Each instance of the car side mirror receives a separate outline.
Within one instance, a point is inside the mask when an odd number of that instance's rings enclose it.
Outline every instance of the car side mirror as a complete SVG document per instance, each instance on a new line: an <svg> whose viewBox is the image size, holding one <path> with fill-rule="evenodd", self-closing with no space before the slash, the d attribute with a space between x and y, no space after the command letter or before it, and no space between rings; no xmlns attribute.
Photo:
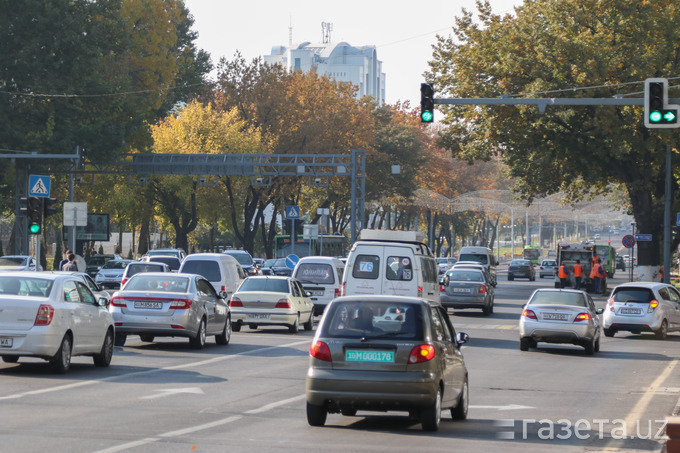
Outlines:
<svg viewBox="0 0 680 453"><path fill-rule="evenodd" d="M596 310L596 314L598 314L598 315L603 313L604 312L604 308L597 308Z"/></svg>
<svg viewBox="0 0 680 453"><path fill-rule="evenodd" d="M220 291L218 295L219 295L219 297L226 300L229 296L228 297L228 292L224 291Z"/></svg>
<svg viewBox="0 0 680 453"><path fill-rule="evenodd" d="M459 347L460 345L466 344L469 340L469 335L466 333L462 332L458 332L456 335L456 341Z"/></svg>

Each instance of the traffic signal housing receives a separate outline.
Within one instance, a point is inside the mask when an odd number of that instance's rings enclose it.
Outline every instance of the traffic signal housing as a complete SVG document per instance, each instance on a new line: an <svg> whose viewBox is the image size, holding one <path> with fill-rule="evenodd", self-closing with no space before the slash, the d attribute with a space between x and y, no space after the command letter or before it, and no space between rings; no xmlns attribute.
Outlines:
<svg viewBox="0 0 680 453"><path fill-rule="evenodd" d="M27 217L28 215L29 224L28 228L30 234L41 234L42 214L43 207L40 198L36 197L28 197L28 210Z"/></svg>
<svg viewBox="0 0 680 453"><path fill-rule="evenodd" d="M422 122L429 123L433 122L434 118L434 89L432 84L428 83L421 83L421 113L420 117Z"/></svg>
<svg viewBox="0 0 680 453"><path fill-rule="evenodd" d="M644 117L644 125L648 128L675 128L680 127L680 123L677 116L680 112L680 105L673 105L668 103L668 81L664 78L649 78L645 80L644 103L645 108Z"/></svg>
<svg viewBox="0 0 680 453"><path fill-rule="evenodd" d="M51 206L57 202L57 198L44 198L43 201L43 218L45 219L48 217L57 213L57 210Z"/></svg>

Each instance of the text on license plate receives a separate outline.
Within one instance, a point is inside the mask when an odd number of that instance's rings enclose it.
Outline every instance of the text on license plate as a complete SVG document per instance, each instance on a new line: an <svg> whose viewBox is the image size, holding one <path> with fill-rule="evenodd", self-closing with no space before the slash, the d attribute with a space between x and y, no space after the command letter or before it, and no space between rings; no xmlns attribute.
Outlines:
<svg viewBox="0 0 680 453"><path fill-rule="evenodd" d="M472 290L469 288L453 288L453 292L466 293L471 293Z"/></svg>
<svg viewBox="0 0 680 453"><path fill-rule="evenodd" d="M641 312L641 310L637 308L621 308L620 311L621 314L640 314Z"/></svg>
<svg viewBox="0 0 680 453"><path fill-rule="evenodd" d="M316 296L322 296L324 294L324 290L312 290L310 291L311 295Z"/></svg>
<svg viewBox="0 0 680 453"><path fill-rule="evenodd" d="M270 319L270 315L268 314L249 314L248 313L247 318L252 319L266 319L266 320Z"/></svg>
<svg viewBox="0 0 680 453"><path fill-rule="evenodd" d="M392 351L361 350L346 350L346 361L369 362L378 362L385 363L394 362L394 352Z"/></svg>
<svg viewBox="0 0 680 453"><path fill-rule="evenodd" d="M0 347L12 347L13 343L13 339L12 338L4 337L0 337Z"/></svg>
<svg viewBox="0 0 680 453"><path fill-rule="evenodd" d="M568 320L569 315L567 314L553 313L547 313L543 314L543 319L548 320Z"/></svg>
<svg viewBox="0 0 680 453"><path fill-rule="evenodd" d="M135 302L133 307L140 309L162 309L162 303L160 302Z"/></svg>

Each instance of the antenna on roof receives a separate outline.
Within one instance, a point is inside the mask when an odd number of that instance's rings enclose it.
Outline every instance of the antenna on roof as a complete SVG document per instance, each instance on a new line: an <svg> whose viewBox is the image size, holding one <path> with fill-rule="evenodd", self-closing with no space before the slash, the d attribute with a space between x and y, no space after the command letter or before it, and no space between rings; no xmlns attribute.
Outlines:
<svg viewBox="0 0 680 453"><path fill-rule="evenodd" d="M333 26L332 23L324 22L322 22L322 43L325 44L329 44L331 41L331 31L333 30Z"/></svg>

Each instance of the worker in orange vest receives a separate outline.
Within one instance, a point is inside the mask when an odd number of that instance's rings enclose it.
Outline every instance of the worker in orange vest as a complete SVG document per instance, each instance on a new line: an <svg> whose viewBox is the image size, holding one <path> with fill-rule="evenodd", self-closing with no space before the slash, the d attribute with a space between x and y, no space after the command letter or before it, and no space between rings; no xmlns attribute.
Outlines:
<svg viewBox="0 0 680 453"><path fill-rule="evenodd" d="M590 277L593 283L592 287L592 291L596 293L596 294L600 292L600 288L602 277L602 272L601 267L600 260L599 257L593 266L591 270Z"/></svg>
<svg viewBox="0 0 680 453"><path fill-rule="evenodd" d="M574 264L573 269L575 280L575 289L580 289L583 275L583 269L581 263L580 265L580 260L577 260L575 266Z"/></svg>
<svg viewBox="0 0 680 453"><path fill-rule="evenodd" d="M558 277L560 281L560 288L564 288L565 287L567 283L568 275L564 264L561 264L558 271Z"/></svg>

